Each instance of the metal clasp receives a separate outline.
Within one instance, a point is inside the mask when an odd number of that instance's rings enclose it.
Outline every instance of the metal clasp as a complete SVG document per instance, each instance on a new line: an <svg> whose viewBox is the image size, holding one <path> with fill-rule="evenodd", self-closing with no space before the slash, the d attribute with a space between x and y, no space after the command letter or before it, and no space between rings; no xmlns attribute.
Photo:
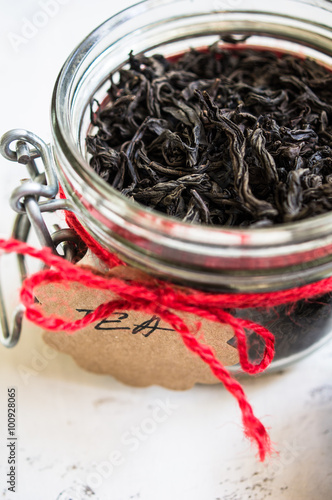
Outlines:
<svg viewBox="0 0 332 500"><path fill-rule="evenodd" d="M14 129L4 134L0 140L0 152L6 159L26 165L29 177L21 181L21 185L14 189L10 199L10 206L18 213L13 228L12 237L21 241L27 241L32 226L41 245L51 248L54 253L58 254L57 247L61 245L64 258L73 261L82 253L82 242L72 229L60 229L58 225L53 226L54 232L51 234L44 220L42 213L63 210L73 211L70 201L63 199L55 199L59 189L58 181L54 166L54 161L52 148L36 135L26 130ZM1 325L0 340L3 345L7 347L15 346L20 336L24 311L23 305L19 305L14 312L13 323L11 329L9 325L0 281L0 321ZM25 256L17 255L18 265L22 282L27 274ZM40 172L35 160L40 158L45 170Z"/></svg>

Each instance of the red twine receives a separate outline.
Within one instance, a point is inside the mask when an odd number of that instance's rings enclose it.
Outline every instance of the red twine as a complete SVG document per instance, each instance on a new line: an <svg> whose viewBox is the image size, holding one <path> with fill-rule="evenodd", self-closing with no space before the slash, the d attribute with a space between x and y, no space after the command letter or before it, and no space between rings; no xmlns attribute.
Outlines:
<svg viewBox="0 0 332 500"><path fill-rule="evenodd" d="M22 304L26 307L26 318L44 329L72 333L98 320L104 319L117 310L139 310L158 315L162 319L170 324L174 330L178 332L187 348L201 358L225 387L237 400L242 413L245 435L257 445L260 460L264 461L266 454L271 453L270 438L263 424L256 418L243 390L238 381L232 378L229 372L219 361L210 347L199 342L195 336L191 334L185 322L170 309L187 312L212 321L229 324L233 328L242 369L249 374L256 374L265 370L272 361L274 354L274 335L264 327L251 321L232 316L224 309L259 307L271 307L321 295L332 290L332 278L328 278L316 283L282 291L256 294L212 294L190 289L184 289L160 280L144 283L124 280L116 277L105 277L97 275L85 268L81 268L55 255L47 247L39 250L29 246L25 243L13 239L5 240L0 238L0 248L5 252L29 255L42 261L53 269L40 271L25 279L20 294ZM69 321L53 315L46 317L35 302L34 290L37 285L55 283L79 282L86 287L112 291L120 298L103 304L81 319L74 321ZM67 224L74 229L91 250L111 267L122 264L120 260L101 247L84 229L73 214L67 214ZM265 352L259 364L250 363L245 329L252 330L265 340Z"/></svg>

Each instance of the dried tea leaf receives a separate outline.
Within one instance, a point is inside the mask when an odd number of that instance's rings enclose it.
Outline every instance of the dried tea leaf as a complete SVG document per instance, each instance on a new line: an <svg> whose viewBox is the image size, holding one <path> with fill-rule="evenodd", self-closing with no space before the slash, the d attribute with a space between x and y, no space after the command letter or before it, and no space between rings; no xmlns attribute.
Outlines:
<svg viewBox="0 0 332 500"><path fill-rule="evenodd" d="M235 44L240 40L237 35L229 38L228 43L234 44L234 48L227 49L215 44L201 51L191 49L177 59L168 60L157 54L151 57L129 54L129 66L119 70L119 80L116 84L112 74L108 101L101 106L95 100L91 104L91 122L97 129L96 134L87 136L87 149L91 156L91 166L102 178L120 192L145 205L168 215L188 222L215 225L265 227L273 224L294 221L327 212L332 208L332 75L326 68L309 59L301 59L289 54L279 55L267 50L238 49Z"/></svg>

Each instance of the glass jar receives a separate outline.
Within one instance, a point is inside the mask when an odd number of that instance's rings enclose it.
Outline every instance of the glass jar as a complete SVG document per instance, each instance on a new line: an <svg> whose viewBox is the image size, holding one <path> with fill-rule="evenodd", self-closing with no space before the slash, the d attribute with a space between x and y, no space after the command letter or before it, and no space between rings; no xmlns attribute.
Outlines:
<svg viewBox="0 0 332 500"><path fill-rule="evenodd" d="M143 269L154 276L197 289L222 293L254 293L284 290L315 282L332 275L332 214L326 214L295 223L259 229L233 229L184 223L143 207L120 194L99 177L89 166L86 153L85 140L90 124L89 102L95 97L100 103L106 95L109 74L116 71L127 61L129 52L152 54L156 52L169 56L181 53L191 47L205 47L219 40L221 34L251 35L244 43L253 47L269 47L286 52L308 56L332 69L332 10L330 1L286 0L271 2L259 0L146 0L117 14L92 32L67 59L56 82L51 109L54 158L58 177L73 211L93 238L104 247L117 254L130 265ZM272 310L252 309L232 311L233 314L251 319L269 328L276 338L276 355L271 367L277 369L302 357L325 342L331 336L332 298L330 293L314 301L299 301L291 306L278 306ZM256 358L262 346L256 336L250 336L251 358Z"/></svg>

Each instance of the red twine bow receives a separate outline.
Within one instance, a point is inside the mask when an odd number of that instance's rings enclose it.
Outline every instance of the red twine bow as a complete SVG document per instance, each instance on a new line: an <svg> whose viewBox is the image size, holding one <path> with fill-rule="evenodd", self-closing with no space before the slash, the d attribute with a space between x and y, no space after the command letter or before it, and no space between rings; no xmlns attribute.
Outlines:
<svg viewBox="0 0 332 500"><path fill-rule="evenodd" d="M53 269L40 271L25 279L20 294L21 302L26 307L26 318L44 329L72 333L98 320L105 319L114 311L123 309L130 310L139 310L158 315L162 319L170 324L179 334L188 349L199 356L210 368L212 372L236 399L241 409L245 435L257 445L261 462L271 451L270 438L263 424L256 418L240 383L231 377L230 373L219 361L210 347L199 342L181 318L170 310L184 311L212 321L229 324L233 328L242 369L249 374L256 374L265 370L272 361L274 354L274 335L264 327L251 321L232 316L225 309L236 308L271 307L317 296L332 290L332 278L328 278L316 283L282 291L257 294L211 294L187 288L183 289L159 280L143 284L136 281L129 282L119 278L99 276L87 269L79 267L55 255L47 247L39 250L13 239L5 240L0 238L0 248L5 252L29 255L42 261ZM34 290L37 285L55 283L78 282L86 287L111 291L120 297L101 305L81 319L69 321L53 315L46 317L35 302ZM111 267L122 264L120 260L101 247L84 229L73 215L69 214L66 221L79 235L91 250ZM252 330L265 340L265 352L259 364L252 364L248 357L248 350L245 329Z"/></svg>

